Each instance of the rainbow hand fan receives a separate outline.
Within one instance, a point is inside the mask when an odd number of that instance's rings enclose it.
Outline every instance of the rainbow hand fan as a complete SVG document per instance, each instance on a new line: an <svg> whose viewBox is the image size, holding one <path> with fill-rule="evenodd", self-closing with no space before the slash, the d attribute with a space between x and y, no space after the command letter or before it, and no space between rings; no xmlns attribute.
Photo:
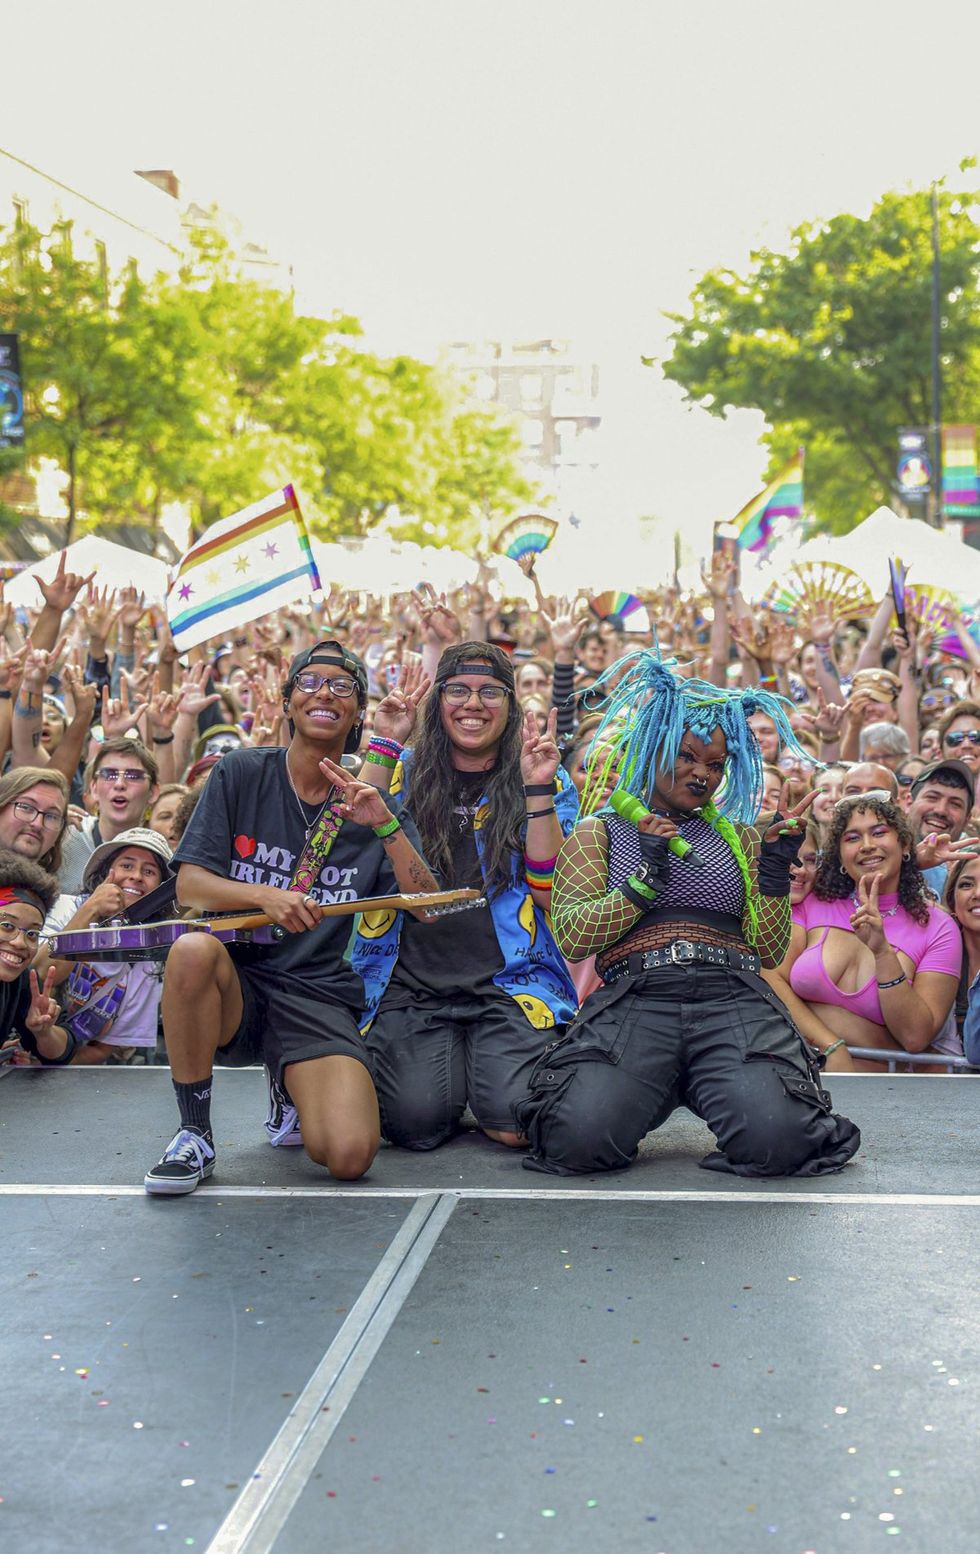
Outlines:
<svg viewBox="0 0 980 1554"><path fill-rule="evenodd" d="M590 599L590 607L595 615L602 621L616 615L622 622L623 628L627 633L646 633L650 631L650 620L646 607L638 597L630 593L612 590L608 590Z"/></svg>
<svg viewBox="0 0 980 1554"><path fill-rule="evenodd" d="M953 622L958 610L956 600L949 590L935 585L905 582L905 606L907 616L915 621L919 626L949 632L953 630Z"/></svg>
<svg viewBox="0 0 980 1554"><path fill-rule="evenodd" d="M540 514L526 514L512 520L500 531L495 540L494 547L497 552L519 562L529 555L537 556L548 548L559 526L556 519Z"/></svg>
<svg viewBox="0 0 980 1554"><path fill-rule="evenodd" d="M767 590L761 602L764 607L783 613L793 613L800 623L815 615L830 612L835 621L874 613L875 602L866 583L849 568L835 561L809 561L794 565Z"/></svg>

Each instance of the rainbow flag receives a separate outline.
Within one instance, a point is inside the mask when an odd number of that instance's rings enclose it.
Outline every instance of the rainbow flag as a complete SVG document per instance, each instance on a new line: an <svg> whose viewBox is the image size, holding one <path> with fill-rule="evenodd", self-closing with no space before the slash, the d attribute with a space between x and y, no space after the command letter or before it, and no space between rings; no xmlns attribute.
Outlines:
<svg viewBox="0 0 980 1554"><path fill-rule="evenodd" d="M950 519L980 517L980 489L977 472L975 427L971 425L950 425L942 427L942 499L944 516Z"/></svg>
<svg viewBox="0 0 980 1554"><path fill-rule="evenodd" d="M320 579L294 489L290 484L243 510L210 526L180 561L166 598L166 609L175 644L180 652L267 614L320 588Z"/></svg>
<svg viewBox="0 0 980 1554"><path fill-rule="evenodd" d="M782 517L798 519L802 516L803 490L804 448L800 448L768 485L739 512L731 522L737 532L737 543L740 548L759 554L769 550L775 538L774 529L775 520Z"/></svg>

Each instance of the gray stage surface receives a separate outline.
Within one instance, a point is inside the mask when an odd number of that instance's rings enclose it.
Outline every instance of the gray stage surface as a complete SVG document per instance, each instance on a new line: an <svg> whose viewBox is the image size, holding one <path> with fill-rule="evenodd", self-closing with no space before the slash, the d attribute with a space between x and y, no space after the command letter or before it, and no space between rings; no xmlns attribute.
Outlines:
<svg viewBox="0 0 980 1554"><path fill-rule="evenodd" d="M173 1100L166 1069L8 1071L0 1084L0 1211L3 1215L5 1440L0 1467L0 1545L6 1554L124 1554L192 1548L212 1554L416 1554L547 1549L569 1554L855 1554L897 1546L922 1554L977 1554L980 1502L975 1460L980 1418L977 1324L977 1077L849 1076L834 1079L835 1104L862 1126L863 1151L839 1177L753 1183L697 1170L711 1135L685 1111L647 1142L634 1169L612 1177L557 1179L522 1171L519 1156L469 1133L428 1157L384 1149L364 1183L335 1185L298 1150L273 1151L263 1142L264 1086L260 1071L219 1071L214 1112L219 1165L213 1181L186 1200L146 1199L139 1182L173 1130Z"/></svg>

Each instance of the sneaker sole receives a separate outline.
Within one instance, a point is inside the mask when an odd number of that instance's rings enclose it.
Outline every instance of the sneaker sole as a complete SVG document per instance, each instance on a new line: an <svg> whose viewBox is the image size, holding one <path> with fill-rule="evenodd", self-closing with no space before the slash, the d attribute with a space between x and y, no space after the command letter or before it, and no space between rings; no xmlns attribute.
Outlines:
<svg viewBox="0 0 980 1554"><path fill-rule="evenodd" d="M201 1183L212 1175L214 1168L214 1162L210 1162L203 1168L199 1177L193 1182L182 1181L166 1178L154 1178L148 1174L144 1179L144 1188L148 1194L158 1196L176 1196L187 1195L194 1191Z"/></svg>

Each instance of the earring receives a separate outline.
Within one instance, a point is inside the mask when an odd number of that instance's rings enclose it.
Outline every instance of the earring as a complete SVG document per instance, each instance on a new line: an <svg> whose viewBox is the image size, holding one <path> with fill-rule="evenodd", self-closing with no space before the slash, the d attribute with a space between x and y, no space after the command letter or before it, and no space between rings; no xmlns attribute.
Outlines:
<svg viewBox="0 0 980 1554"><path fill-rule="evenodd" d="M847 871L842 864L839 868L839 873L842 875L847 875Z"/></svg>
<svg viewBox="0 0 980 1554"><path fill-rule="evenodd" d="M911 858L911 852L905 852L902 856L904 862L909 862Z"/></svg>

